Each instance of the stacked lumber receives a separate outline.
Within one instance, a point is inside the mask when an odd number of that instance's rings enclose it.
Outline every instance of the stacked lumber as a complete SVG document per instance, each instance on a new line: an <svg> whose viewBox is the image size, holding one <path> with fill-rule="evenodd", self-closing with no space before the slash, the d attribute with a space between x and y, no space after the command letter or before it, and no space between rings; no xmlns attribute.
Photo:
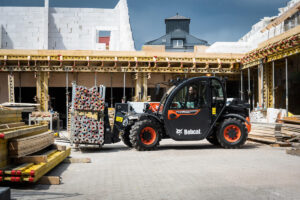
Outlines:
<svg viewBox="0 0 300 200"><path fill-rule="evenodd" d="M248 138L252 140L268 143L274 143L278 142L282 140L282 136L280 132L280 124L272 123L266 123L252 122L251 125L251 131L248 135Z"/></svg>
<svg viewBox="0 0 300 200"><path fill-rule="evenodd" d="M248 135L249 140L254 140L260 142L272 144L290 144L293 142L300 142L300 125L283 123L264 123L252 122L251 124L252 126L251 131Z"/></svg>
<svg viewBox="0 0 300 200"><path fill-rule="evenodd" d="M17 158L24 156L34 153L41 150L42 149L47 147L54 143L54 135L52 131L47 131L47 132L36 135L31 136L22 138L17 138L10 141L9 146L9 153L10 157L19 157Z"/></svg>
<svg viewBox="0 0 300 200"><path fill-rule="evenodd" d="M23 122L21 122L22 116L21 118L22 110L15 110L1 106L0 109L0 182L36 182L45 174L65 159L66 157L70 155L70 149L62 148L52 148L45 153L45 149L53 146L54 140L54 136L53 132L48 130L48 124L27 125Z"/></svg>

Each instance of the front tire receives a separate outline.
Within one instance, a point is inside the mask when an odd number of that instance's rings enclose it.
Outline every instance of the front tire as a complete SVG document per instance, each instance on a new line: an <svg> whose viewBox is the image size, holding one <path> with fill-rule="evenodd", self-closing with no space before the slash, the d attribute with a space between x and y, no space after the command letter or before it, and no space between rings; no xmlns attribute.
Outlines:
<svg viewBox="0 0 300 200"><path fill-rule="evenodd" d="M121 135L121 138L124 144L129 147L132 148L132 143L130 141L130 131L131 127L127 127L127 129L126 127L124 131Z"/></svg>
<svg viewBox="0 0 300 200"><path fill-rule="evenodd" d="M161 128L159 123L155 121L148 119L147 119L135 123L132 127L130 131L130 141L132 145L135 149L139 151L152 150L156 149L159 145L160 139L161 141Z"/></svg>
<svg viewBox="0 0 300 200"><path fill-rule="evenodd" d="M221 125L217 134L217 139L220 144L223 148L231 148L229 149L235 148L239 148L243 145L244 145L246 141L248 136L248 132L245 123L240 120L236 118L227 118L229 119L225 119Z"/></svg>

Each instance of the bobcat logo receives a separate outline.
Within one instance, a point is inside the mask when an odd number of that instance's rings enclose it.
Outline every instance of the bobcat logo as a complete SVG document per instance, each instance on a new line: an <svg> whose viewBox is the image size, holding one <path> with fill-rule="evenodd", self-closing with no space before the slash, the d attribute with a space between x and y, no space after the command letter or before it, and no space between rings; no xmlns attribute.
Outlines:
<svg viewBox="0 0 300 200"><path fill-rule="evenodd" d="M181 135L183 133L183 129L176 129L176 134Z"/></svg>

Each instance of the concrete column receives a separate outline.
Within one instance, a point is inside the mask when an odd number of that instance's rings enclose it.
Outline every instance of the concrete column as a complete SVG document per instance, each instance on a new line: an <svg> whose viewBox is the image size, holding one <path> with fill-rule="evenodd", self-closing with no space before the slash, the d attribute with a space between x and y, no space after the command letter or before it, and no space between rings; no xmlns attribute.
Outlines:
<svg viewBox="0 0 300 200"><path fill-rule="evenodd" d="M264 67L262 61L261 62L258 67L258 82L259 80L258 89L259 105L263 106L261 107L264 108L264 80L263 76L264 72Z"/></svg>
<svg viewBox="0 0 300 200"><path fill-rule="evenodd" d="M49 0L45 0L44 3L44 17L43 15L44 21L44 28L43 33L44 31L43 45L42 49L48 49L48 42L49 38L48 40L49 29L48 31L49 27L48 28L49 20Z"/></svg>
<svg viewBox="0 0 300 200"><path fill-rule="evenodd" d="M14 103L15 101L14 86L14 76L12 72L11 71L8 75L8 85L9 101L10 103Z"/></svg>
<svg viewBox="0 0 300 200"><path fill-rule="evenodd" d="M143 100L141 99L142 95L142 84L143 86L142 77L142 73L136 73L135 76L135 101L139 101Z"/></svg>
<svg viewBox="0 0 300 200"><path fill-rule="evenodd" d="M141 100L145 101L148 101L148 94L147 90L148 92L147 82L148 76L147 78L147 73L143 73L143 78L142 83L143 81L142 85L143 83L143 99Z"/></svg>
<svg viewBox="0 0 300 200"><path fill-rule="evenodd" d="M251 104L251 100L250 96L252 95L251 91L251 87L250 83L251 85L250 72L250 68L246 69L248 70L248 100L249 106Z"/></svg>
<svg viewBox="0 0 300 200"><path fill-rule="evenodd" d="M243 72L241 69L241 100L243 101L244 100L244 96L243 85Z"/></svg>
<svg viewBox="0 0 300 200"><path fill-rule="evenodd" d="M39 111L48 111L48 103L49 99L48 90L48 78L49 80L48 73L46 72L37 72L37 76L36 85L37 92L36 95L37 103L40 104L39 109Z"/></svg>

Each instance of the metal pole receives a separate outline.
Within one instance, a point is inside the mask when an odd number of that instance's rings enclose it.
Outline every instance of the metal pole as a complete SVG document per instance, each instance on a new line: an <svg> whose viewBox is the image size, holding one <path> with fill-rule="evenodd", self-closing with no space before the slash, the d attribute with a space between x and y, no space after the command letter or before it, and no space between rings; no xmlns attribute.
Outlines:
<svg viewBox="0 0 300 200"><path fill-rule="evenodd" d="M20 104L22 100L21 97L21 86L22 88L21 83L21 73L23 72L19 72L19 102Z"/></svg>
<svg viewBox="0 0 300 200"><path fill-rule="evenodd" d="M272 95L273 99L272 100L273 108L275 108L275 63L273 60L272 65L272 87L273 85Z"/></svg>
<svg viewBox="0 0 300 200"><path fill-rule="evenodd" d="M261 62L261 88L260 93L261 91L261 96L262 108L264 108L264 76L263 78L264 72L264 67L262 61Z"/></svg>
<svg viewBox="0 0 300 200"><path fill-rule="evenodd" d="M111 83L111 107L113 107L113 94L112 81L112 73L110 73Z"/></svg>
<svg viewBox="0 0 300 200"><path fill-rule="evenodd" d="M243 93L244 93L243 90L243 72L241 69L241 100L243 101L244 100Z"/></svg>
<svg viewBox="0 0 300 200"><path fill-rule="evenodd" d="M123 82L124 80L123 85L123 100L125 104L126 101L125 91L126 87L126 74L124 71L124 75Z"/></svg>
<svg viewBox="0 0 300 200"><path fill-rule="evenodd" d="M250 106L251 102L250 97L251 93L251 88L250 83L251 85L250 78L250 68L248 68L248 102Z"/></svg>
<svg viewBox="0 0 300 200"><path fill-rule="evenodd" d="M285 65L286 69L286 71L285 69L286 73L286 114L288 117L288 59L287 58L285 59L286 63L286 67Z"/></svg>
<svg viewBox="0 0 300 200"><path fill-rule="evenodd" d="M97 85L97 72L95 72L94 77L94 83L96 87Z"/></svg>
<svg viewBox="0 0 300 200"><path fill-rule="evenodd" d="M255 108L255 76L253 72L253 80L251 81L253 81L252 85L253 91L252 99L253 109Z"/></svg>
<svg viewBox="0 0 300 200"><path fill-rule="evenodd" d="M68 81L69 77L68 79L68 71L66 71L66 127L68 130L68 124L69 126L68 121L69 117L68 119L69 115L68 117L69 110L69 97L68 86L69 88L68 83L69 79Z"/></svg>

